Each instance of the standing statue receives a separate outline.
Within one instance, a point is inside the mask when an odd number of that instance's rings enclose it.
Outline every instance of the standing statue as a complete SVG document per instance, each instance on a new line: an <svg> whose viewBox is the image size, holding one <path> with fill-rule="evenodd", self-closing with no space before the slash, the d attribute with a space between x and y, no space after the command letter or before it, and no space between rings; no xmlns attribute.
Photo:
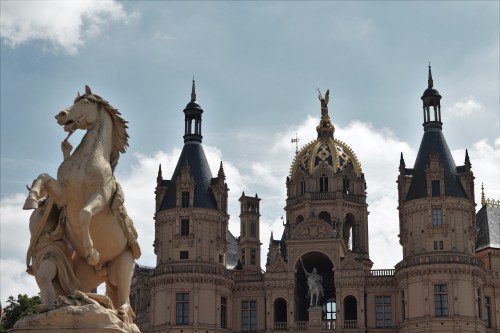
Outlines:
<svg viewBox="0 0 500 333"><path fill-rule="evenodd" d="M324 99L319 89L317 89L318 93L318 97L321 103L321 110L322 116L324 116L328 115L328 111L329 95L329 90L327 90Z"/></svg>
<svg viewBox="0 0 500 333"><path fill-rule="evenodd" d="M308 293L306 298L310 298L310 306L318 306L318 303L324 295L323 280L322 276L318 274L315 266L310 273L306 270L301 258L300 258L303 268L307 278L308 289Z"/></svg>
<svg viewBox="0 0 500 333"><path fill-rule="evenodd" d="M106 295L110 297L115 309L127 314L131 323L134 315L128 302L131 280L135 266L135 261L140 255L140 249L137 240L137 233L123 205L124 197L120 187L114 176L114 172L120 153L124 153L128 144L127 123L116 109L98 95L93 94L87 85L84 94L77 96L73 105L55 116L58 124L63 126L68 135L61 145L65 159L58 169L57 180L45 173L38 176L29 190L24 209L35 209L34 215L41 214L44 207L39 205L39 200L45 196L64 212L65 235L74 251L72 258L73 270L79 281L79 290L88 293L102 283L106 282ZM87 132L72 155L72 148L67 140L78 128ZM48 223L41 218L42 223ZM60 259L54 259L58 264Z"/></svg>

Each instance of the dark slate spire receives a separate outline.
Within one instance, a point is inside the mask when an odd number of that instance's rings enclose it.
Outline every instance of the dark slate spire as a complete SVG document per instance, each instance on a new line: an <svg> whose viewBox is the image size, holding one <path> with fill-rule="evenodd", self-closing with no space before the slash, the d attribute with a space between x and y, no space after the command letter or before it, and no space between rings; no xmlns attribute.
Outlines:
<svg viewBox="0 0 500 333"><path fill-rule="evenodd" d="M430 163L431 155L437 154L440 167L444 169L444 179L445 191L444 195L467 198L467 196L463 187L457 176L457 168L442 131L442 127L440 105L441 96L437 90L433 88L433 82L430 64L429 65L428 87L424 92L422 97L424 113L424 133L412 173L414 175L407 194L406 200L410 200L427 197L428 193L427 188L426 169ZM434 120L431 120L431 106L433 109Z"/></svg>
<svg viewBox="0 0 500 333"><path fill-rule="evenodd" d="M185 127L184 142L190 142L194 141L198 142L202 142L202 126L201 128L202 116L203 110L196 100L195 81L193 77L192 86L191 101L188 103L183 111L185 114Z"/></svg>
<svg viewBox="0 0 500 333"><path fill-rule="evenodd" d="M181 175L184 166L188 166L190 174L194 178L195 186L193 202L193 207L215 209L217 209L216 200L210 188L212 177L211 171L201 143L202 139L201 132L201 115L203 111L200 105L196 101L195 82L193 78L191 97L191 101L186 106L184 110L185 116L185 125L184 146L171 179L168 183L168 191L160 207L160 210L176 208L176 182Z"/></svg>

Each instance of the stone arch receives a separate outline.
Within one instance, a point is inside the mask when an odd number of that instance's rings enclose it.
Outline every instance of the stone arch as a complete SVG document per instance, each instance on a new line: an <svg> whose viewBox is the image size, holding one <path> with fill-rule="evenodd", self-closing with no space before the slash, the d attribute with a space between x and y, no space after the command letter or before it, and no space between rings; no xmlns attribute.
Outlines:
<svg viewBox="0 0 500 333"><path fill-rule="evenodd" d="M344 233L343 237L346 244L350 250L355 251L359 250L360 245L359 242L359 226L356 222L355 216L351 213L347 213L344 220Z"/></svg>
<svg viewBox="0 0 500 333"><path fill-rule="evenodd" d="M334 266L332 258L328 254L317 251L312 251L304 254L294 262L295 273L296 271L294 292L295 298L295 321L309 321L309 299L307 296L308 292L307 277L304 271L304 267L310 274L316 267L317 272L323 279L323 283L324 295L319 302L317 306L322 306L326 300L336 297L336 293L334 279Z"/></svg>
<svg viewBox="0 0 500 333"><path fill-rule="evenodd" d="M321 211L318 215L318 218L325 221L326 222L331 225L332 223L332 218L330 213L325 211Z"/></svg>
<svg viewBox="0 0 500 333"><path fill-rule="evenodd" d="M283 330L287 328L288 316L287 318L288 308L287 300L281 297L279 297L274 300L273 305L273 317L274 329L277 330Z"/></svg>
<svg viewBox="0 0 500 333"><path fill-rule="evenodd" d="M302 215L298 215L295 220L295 223L298 224L304 221L304 216Z"/></svg>
<svg viewBox="0 0 500 333"><path fill-rule="evenodd" d="M344 327L349 327L353 324L348 322L358 321L358 314L357 310L358 306L358 301L356 297L352 295L349 295L344 298L343 302L344 322ZM347 321L348 323L345 322Z"/></svg>

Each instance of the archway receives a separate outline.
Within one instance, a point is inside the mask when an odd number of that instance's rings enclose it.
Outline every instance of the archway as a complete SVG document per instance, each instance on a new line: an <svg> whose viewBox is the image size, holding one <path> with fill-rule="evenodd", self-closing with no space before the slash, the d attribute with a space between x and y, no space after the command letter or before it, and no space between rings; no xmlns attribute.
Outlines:
<svg viewBox="0 0 500 333"><path fill-rule="evenodd" d="M344 327L347 328L353 328L357 327L357 300L354 296L350 295L344 298Z"/></svg>
<svg viewBox="0 0 500 333"><path fill-rule="evenodd" d="M334 280L333 265L329 257L320 252L308 252L302 256L302 264L299 258L295 265L296 276L295 281L295 321L308 321L308 309L310 304L310 300L308 297L308 292L307 277L304 271L304 268L309 273L311 273L315 267L318 274L322 277L323 281L324 296L318 301L318 306L323 306L326 301L335 297L335 289Z"/></svg>
<svg viewBox="0 0 500 333"><path fill-rule="evenodd" d="M287 304L286 300L282 298L279 298L275 300L274 305L274 331L283 331L287 330Z"/></svg>

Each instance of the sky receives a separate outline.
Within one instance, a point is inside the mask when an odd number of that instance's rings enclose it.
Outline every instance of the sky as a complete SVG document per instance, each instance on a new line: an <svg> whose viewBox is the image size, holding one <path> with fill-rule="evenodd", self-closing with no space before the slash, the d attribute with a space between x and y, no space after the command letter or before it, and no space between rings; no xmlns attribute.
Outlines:
<svg viewBox="0 0 500 333"><path fill-rule="evenodd" d="M404 154L407 167L413 166L423 132L421 95L427 87L427 67L431 62L434 84L441 94L443 132L457 164L462 166L467 148L475 177L476 202L479 210L482 182L488 198L500 200L500 55L500 2L496 1L350 1L243 1L239 2L221 1L17 1L1 0L0 7L0 303L19 292L35 295L38 291L34 278L25 273L25 258L30 236L28 228L29 212L20 209L27 194L26 185L43 172L55 176L62 159L60 143L67 136L53 118L58 112L71 105L78 91L83 92L86 84L117 108L129 123L130 147L121 158L115 173L125 192L127 209L138 230L142 253L139 264L153 267L156 261L152 245L154 237L154 192L158 168L161 163L164 178L170 178L183 145L184 115L182 111L190 99L192 78L196 80L197 101L203 106L203 145L214 176L222 160L229 189L230 232L239 236L239 196L257 194L261 199L261 239L264 267L271 231L276 239L281 237L286 194L285 181L297 149L290 139L298 137L300 148L316 138L316 128L321 113L316 89L330 90L329 112L336 129L334 136L351 147L361 163L367 184L369 211L370 256L376 269L393 268L403 257L398 238L397 179L400 153ZM82 136L81 132L72 136L70 140L75 148Z"/></svg>

